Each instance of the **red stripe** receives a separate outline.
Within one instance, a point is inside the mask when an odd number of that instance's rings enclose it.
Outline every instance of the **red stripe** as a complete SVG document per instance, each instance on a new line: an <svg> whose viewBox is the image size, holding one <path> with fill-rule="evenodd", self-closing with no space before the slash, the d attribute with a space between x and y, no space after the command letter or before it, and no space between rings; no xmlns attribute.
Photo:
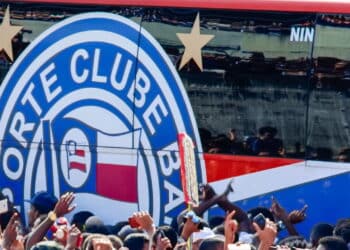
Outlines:
<svg viewBox="0 0 350 250"><path fill-rule="evenodd" d="M137 170L136 166L117 165L109 164L98 163L96 171L96 189L97 193L103 196L113 199L121 201L136 203L138 202L137 185Z"/></svg>
<svg viewBox="0 0 350 250"><path fill-rule="evenodd" d="M213 182L232 177L239 176L256 172L275 168L303 161L299 159L275 158L256 157L250 156L232 156L228 155L208 154L204 154L205 164L206 166L207 182Z"/></svg>
<svg viewBox="0 0 350 250"><path fill-rule="evenodd" d="M70 161L70 165L69 168L72 169L76 169L81 171L86 172L86 164L81 163L77 162L73 162L75 161L71 162Z"/></svg>
<svg viewBox="0 0 350 250"><path fill-rule="evenodd" d="M149 7L147 6L172 7L186 7L199 8L222 9L251 10L264 10L287 11L312 12L341 13L350 13L350 2L345 0L270 0L247 0L243 1L225 0L215 0L217 1L209 0L147 0L149 1L141 0L93 0L11 0L10 3L17 2L33 2L50 3L85 4L102 5L135 6L142 6Z"/></svg>
<svg viewBox="0 0 350 250"><path fill-rule="evenodd" d="M82 157L85 157L85 150L77 149L75 151L75 155Z"/></svg>

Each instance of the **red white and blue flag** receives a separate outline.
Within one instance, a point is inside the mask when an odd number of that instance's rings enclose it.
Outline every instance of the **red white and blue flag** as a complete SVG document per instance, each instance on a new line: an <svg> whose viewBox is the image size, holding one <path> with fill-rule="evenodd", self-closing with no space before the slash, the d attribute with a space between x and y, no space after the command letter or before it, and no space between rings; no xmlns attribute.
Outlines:
<svg viewBox="0 0 350 250"><path fill-rule="evenodd" d="M74 169L84 172L86 172L87 168L86 155L86 148L82 147L79 147L79 146L76 141L72 140L70 140L66 143L67 159L67 164L69 169L68 170L69 172Z"/></svg>
<svg viewBox="0 0 350 250"><path fill-rule="evenodd" d="M137 188L137 149L130 149L127 144L128 139L130 141L130 133L126 133L121 135L107 135L97 131L97 144L98 146L96 168L96 192L103 196L117 200L126 202L137 203L138 199ZM112 189L117 183L118 189ZM119 146L124 144L124 147Z"/></svg>

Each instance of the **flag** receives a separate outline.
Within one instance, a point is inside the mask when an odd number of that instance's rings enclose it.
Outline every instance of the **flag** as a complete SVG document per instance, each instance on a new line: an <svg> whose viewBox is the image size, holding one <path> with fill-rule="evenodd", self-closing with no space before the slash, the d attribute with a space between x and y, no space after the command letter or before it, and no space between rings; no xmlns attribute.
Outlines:
<svg viewBox="0 0 350 250"><path fill-rule="evenodd" d="M69 172L74 169L84 172L86 172L87 168L85 154L85 150L82 146L78 146L76 141L70 140L69 139L66 143L67 159L68 170Z"/></svg>
<svg viewBox="0 0 350 250"><path fill-rule="evenodd" d="M132 136L137 142L139 139L140 131L136 130L135 134L129 133L114 135L105 134L101 132L97 132L97 153L96 176L96 193L103 196L116 200L134 203L138 203L137 176L137 161L138 157L136 145L130 145L133 140L131 140ZM126 145L123 147L120 145Z"/></svg>
<svg viewBox="0 0 350 250"><path fill-rule="evenodd" d="M196 165L194 151L194 147L192 139L188 135L184 133L178 133L178 140L180 160L180 167L181 179L182 187L184 194L185 203L190 204L197 206L199 203L198 186L196 169Z"/></svg>

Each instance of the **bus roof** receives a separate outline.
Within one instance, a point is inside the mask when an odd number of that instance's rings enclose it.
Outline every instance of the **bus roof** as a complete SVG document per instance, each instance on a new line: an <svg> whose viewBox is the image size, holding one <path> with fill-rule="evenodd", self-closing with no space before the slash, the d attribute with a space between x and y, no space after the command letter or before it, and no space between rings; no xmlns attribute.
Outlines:
<svg viewBox="0 0 350 250"><path fill-rule="evenodd" d="M55 4L59 3L66 4L111 5L127 6L158 7L174 7L197 8L221 9L242 10L260 10L281 11L304 12L333 13L350 13L350 0L246 0L242 1L236 0L146 0L71 0L10 0L11 3L17 2L24 3L50 3Z"/></svg>

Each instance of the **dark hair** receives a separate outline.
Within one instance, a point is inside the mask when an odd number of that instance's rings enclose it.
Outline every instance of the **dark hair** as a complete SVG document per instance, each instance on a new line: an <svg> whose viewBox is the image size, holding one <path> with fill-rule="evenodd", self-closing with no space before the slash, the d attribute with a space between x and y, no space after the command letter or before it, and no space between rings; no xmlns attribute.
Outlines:
<svg viewBox="0 0 350 250"><path fill-rule="evenodd" d="M110 234L108 229L104 224L100 218L96 216L91 216L86 220L85 225L85 230L86 232L96 234L94 233L106 235Z"/></svg>
<svg viewBox="0 0 350 250"><path fill-rule="evenodd" d="M321 238L319 241L319 245L322 245L325 249L326 250L348 250L348 248L346 242L341 238L337 236L328 236Z"/></svg>
<svg viewBox="0 0 350 250"><path fill-rule="evenodd" d="M272 137L276 136L277 132L278 132L276 128L274 127L269 126L266 126L259 128L258 132L261 136L265 134L266 133L270 133Z"/></svg>
<svg viewBox="0 0 350 250"><path fill-rule="evenodd" d="M107 235L107 236L110 240L111 241L114 248L114 249L118 249L123 246L123 241L120 239L121 238L115 235Z"/></svg>
<svg viewBox="0 0 350 250"><path fill-rule="evenodd" d="M220 225L219 225L213 228L212 231L217 235L224 235L224 225L222 224Z"/></svg>
<svg viewBox="0 0 350 250"><path fill-rule="evenodd" d="M333 234L342 238L343 238L346 243L349 243L350 241L350 219L343 219L338 221L334 229L334 233Z"/></svg>
<svg viewBox="0 0 350 250"><path fill-rule="evenodd" d="M325 223L320 223L315 225L314 225L311 231L310 236L310 241L313 247L318 245L319 240L323 237L333 235L333 226L329 224Z"/></svg>
<svg viewBox="0 0 350 250"><path fill-rule="evenodd" d="M168 238L170 241L173 248L175 247L178 241L178 236L175 230L169 226L163 225L165 226L162 226L158 227L154 234L152 238L153 242L156 242L157 240L157 236L160 234L164 234L164 236Z"/></svg>
<svg viewBox="0 0 350 250"><path fill-rule="evenodd" d="M130 225L126 225L122 227L118 233L118 235L124 242L125 240L126 239L128 235L136 233L143 233L143 230L136 228L131 228Z"/></svg>
<svg viewBox="0 0 350 250"><path fill-rule="evenodd" d="M247 211L247 214L250 219L252 219L257 215L260 213L262 213L263 214L266 219L267 217L270 221L274 221L274 217L272 213L268 208L264 207L256 207Z"/></svg>
<svg viewBox="0 0 350 250"><path fill-rule="evenodd" d="M210 218L208 222L209 222L209 226L210 228L214 228L215 227L223 224L225 220L225 217L223 216L214 216Z"/></svg>
<svg viewBox="0 0 350 250"><path fill-rule="evenodd" d="M309 243L307 241L303 236L295 235L291 235L293 236L289 236L279 241L278 244L279 245L287 246L291 248L293 247L296 248L308 248Z"/></svg>
<svg viewBox="0 0 350 250"><path fill-rule="evenodd" d="M124 226L129 225L128 221L121 221L117 222L115 225L114 224L110 230L112 234L118 235L120 231Z"/></svg>
<svg viewBox="0 0 350 250"><path fill-rule="evenodd" d="M73 225L74 223L81 231L85 231L85 223L88 218L95 215L92 212L88 211L81 211L74 214L71 220L71 224Z"/></svg>
<svg viewBox="0 0 350 250"><path fill-rule="evenodd" d="M344 149L343 149L339 152L337 156L337 160L340 161L339 157L342 156L344 156L344 158L340 159L345 162L349 162L350 160L350 148L346 148Z"/></svg>
<svg viewBox="0 0 350 250"><path fill-rule="evenodd" d="M64 246L60 244L55 241L42 241L37 243L30 249L35 250L63 250L64 248Z"/></svg>
<svg viewBox="0 0 350 250"><path fill-rule="evenodd" d="M222 236L216 236L214 237L205 239L201 242L199 246L199 250L208 250L223 249L224 243L224 237Z"/></svg>
<svg viewBox="0 0 350 250"><path fill-rule="evenodd" d="M149 240L148 236L144 233L131 233L125 238L124 242L124 246L128 248L130 250L138 250L143 249L144 245L144 244L149 242Z"/></svg>

